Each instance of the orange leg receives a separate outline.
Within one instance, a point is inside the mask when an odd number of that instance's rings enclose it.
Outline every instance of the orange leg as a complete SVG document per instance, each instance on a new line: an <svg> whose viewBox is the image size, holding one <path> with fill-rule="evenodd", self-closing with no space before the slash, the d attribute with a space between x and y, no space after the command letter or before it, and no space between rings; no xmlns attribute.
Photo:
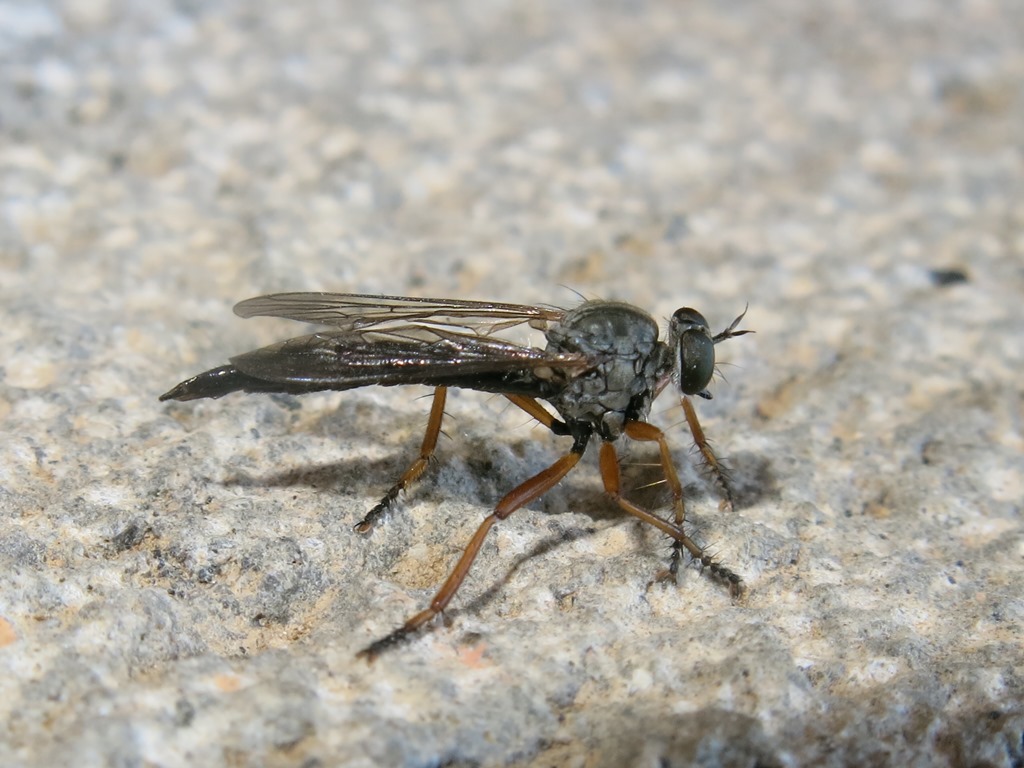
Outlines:
<svg viewBox="0 0 1024 768"><path fill-rule="evenodd" d="M657 442L659 447L661 464L664 476L671 492L675 516L675 523L680 528L685 521L685 511L682 486L676 472L664 433L658 428L645 422L628 422L625 427L624 434L633 440L651 442Z"/></svg>
<svg viewBox="0 0 1024 768"><path fill-rule="evenodd" d="M506 518L519 508L539 498L558 483L579 461L588 442L584 439L576 442L571 452L546 469L520 485L504 496L489 516L485 518L474 534L455 567L431 602L428 608L418 613L388 635L374 642L359 652L357 656L372 662L381 652L400 643L444 610L464 581L491 527L497 522Z"/></svg>
<svg viewBox="0 0 1024 768"><path fill-rule="evenodd" d="M391 509L400 494L404 491L422 475L428 466L436 447L441 428L446 398L446 387L437 387L434 392L430 414L425 435L421 447L419 456L400 478L387 492L378 504L370 510L362 520L353 527L356 532L364 534L371 532L380 518Z"/></svg>
<svg viewBox="0 0 1024 768"><path fill-rule="evenodd" d="M704 462L711 472L719 488L722 498L719 509L731 511L733 506L732 494L728 482L726 469L715 455L706 438L690 399L684 395L681 400L687 422L696 446L700 452Z"/></svg>
<svg viewBox="0 0 1024 768"><path fill-rule="evenodd" d="M605 442L601 445L599 462L602 478L606 492L619 507L629 514L657 528L670 536L689 552L691 556L710 572L712 576L728 585L731 593L736 597L742 590L742 579L730 569L717 562L685 533L681 526L667 521L636 505L623 497L621 489L621 472L618 457L612 442Z"/></svg>
<svg viewBox="0 0 1024 768"><path fill-rule="evenodd" d="M658 428L645 422L630 422L625 425L624 434L633 440L658 443L663 474L671 492L674 512L674 520L676 528L681 530L685 520L685 510L682 486L675 468L664 433ZM659 580L664 578L675 579L681 562L684 543L674 538L668 571L659 575Z"/></svg>
<svg viewBox="0 0 1024 768"><path fill-rule="evenodd" d="M516 395L504 395L508 400L547 427L556 435L569 435L569 430L565 423L557 419L552 415L534 398L526 396Z"/></svg>

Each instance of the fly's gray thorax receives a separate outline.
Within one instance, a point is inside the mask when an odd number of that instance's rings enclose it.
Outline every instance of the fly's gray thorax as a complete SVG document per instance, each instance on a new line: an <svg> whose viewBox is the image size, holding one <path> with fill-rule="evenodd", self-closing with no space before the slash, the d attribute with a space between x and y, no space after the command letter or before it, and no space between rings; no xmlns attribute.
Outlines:
<svg viewBox="0 0 1024 768"><path fill-rule="evenodd" d="M658 376L670 362L667 347L658 341L658 326L649 315L628 304L608 301L589 301L566 313L561 322L546 331L549 352L582 354L594 361L594 368L571 379L564 391L549 400L567 423L582 422L589 424L603 439L616 439L628 420L644 420L648 414Z"/></svg>

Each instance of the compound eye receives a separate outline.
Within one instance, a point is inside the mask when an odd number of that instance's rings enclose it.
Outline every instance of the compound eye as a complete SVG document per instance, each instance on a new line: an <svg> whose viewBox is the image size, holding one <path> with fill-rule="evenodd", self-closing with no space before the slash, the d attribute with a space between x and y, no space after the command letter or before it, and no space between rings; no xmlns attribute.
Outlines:
<svg viewBox="0 0 1024 768"><path fill-rule="evenodd" d="M684 330L689 327L699 326L707 329L709 326L707 321L702 314L694 309L686 307L676 310L672 318L672 323L677 329Z"/></svg>
<svg viewBox="0 0 1024 768"><path fill-rule="evenodd" d="M715 363L714 342L706 330L706 322L702 327L692 328L682 332L679 337L678 364L679 385L684 395L696 395L705 390L713 375ZM703 320L699 314L694 312L696 316ZM680 315L678 311L674 319Z"/></svg>

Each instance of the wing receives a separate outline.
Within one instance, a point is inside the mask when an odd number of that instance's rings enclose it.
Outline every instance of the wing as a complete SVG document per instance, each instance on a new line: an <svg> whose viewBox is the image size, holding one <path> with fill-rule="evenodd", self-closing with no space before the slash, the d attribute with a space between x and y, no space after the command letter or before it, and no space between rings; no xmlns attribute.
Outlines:
<svg viewBox="0 0 1024 768"><path fill-rule="evenodd" d="M182 400L222 396L234 391L300 393L328 390L345 390L370 385L391 386L413 384L453 387L547 398L561 391L570 379L595 365L582 355L555 353L473 333L403 326L401 330L375 331L333 330L287 340L231 358L230 363L184 381L160 398Z"/></svg>
<svg viewBox="0 0 1024 768"><path fill-rule="evenodd" d="M589 366L583 356L556 354L494 338L453 332L433 331L433 340L393 335L367 340L361 332L329 331L289 340L231 358L231 363L244 374L270 382L309 384L337 390L370 385L389 386L407 384L445 385L476 389L482 386L538 380L563 383L574 372Z"/></svg>
<svg viewBox="0 0 1024 768"><path fill-rule="evenodd" d="M488 335L525 323L536 329L544 329L548 322L561 319L565 313L564 309L514 304L448 299L438 299L352 294L318 293L280 293L243 300L233 308L240 317L273 316L331 326L344 331L357 331L417 326L431 328L445 326L472 331L479 335Z"/></svg>

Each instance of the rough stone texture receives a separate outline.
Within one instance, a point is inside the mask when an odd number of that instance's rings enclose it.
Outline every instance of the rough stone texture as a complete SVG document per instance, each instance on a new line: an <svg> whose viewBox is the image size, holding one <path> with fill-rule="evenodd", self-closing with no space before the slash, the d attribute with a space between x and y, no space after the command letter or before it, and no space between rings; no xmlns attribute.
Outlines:
<svg viewBox="0 0 1024 768"><path fill-rule="evenodd" d="M287 3L0 0L0 762L4 765L637 765L1021 765L1024 755L1022 367L1024 363L1024 9L1019 2L558 2L366 3L308 0ZM281 289L386 292L573 304L573 291L628 300L661 317L692 304L721 329L749 302L751 335L721 346L726 377L699 410L719 450L730 458L740 503L727 515L690 460L681 411L664 395L653 418L670 432L698 534L747 580L742 601L690 569L676 586L649 583L668 555L663 537L614 512L603 498L593 456L559 488L496 529L443 624L369 666L352 655L424 605L481 518L506 489L553 461L565 446L491 396L454 396L437 466L381 530L364 539L350 529L415 453L428 404L416 389L159 405L155 397L182 378L303 327L230 315L234 300ZM635 466L631 486L658 479L651 467ZM641 465L656 454L640 445L630 455ZM658 485L639 496L661 506Z"/></svg>

